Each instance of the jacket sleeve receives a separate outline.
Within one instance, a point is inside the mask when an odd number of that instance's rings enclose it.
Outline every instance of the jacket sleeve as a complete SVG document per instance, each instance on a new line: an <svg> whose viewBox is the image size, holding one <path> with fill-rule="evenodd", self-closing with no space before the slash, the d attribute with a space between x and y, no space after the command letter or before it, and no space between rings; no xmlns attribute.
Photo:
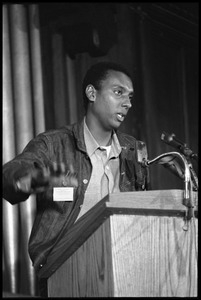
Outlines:
<svg viewBox="0 0 201 300"><path fill-rule="evenodd" d="M16 183L20 178L25 176L29 174L33 170L42 168L48 165L49 157L49 151L48 142L43 134L40 134L34 139L29 142L21 154L17 155L15 158L8 162L3 165L3 198L10 202L11 204L15 204L24 201L28 198L30 194L25 193L18 190Z"/></svg>

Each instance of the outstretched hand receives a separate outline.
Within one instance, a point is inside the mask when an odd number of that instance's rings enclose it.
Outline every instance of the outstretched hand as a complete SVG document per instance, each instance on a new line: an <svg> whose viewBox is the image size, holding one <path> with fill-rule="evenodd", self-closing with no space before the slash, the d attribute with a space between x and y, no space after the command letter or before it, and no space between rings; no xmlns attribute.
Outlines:
<svg viewBox="0 0 201 300"><path fill-rule="evenodd" d="M66 168L65 164L61 162L62 163L54 163L47 168L40 169L36 169L30 173L26 176L21 178L20 179L16 184L18 189L19 190L26 193L39 193L44 191L55 186L61 186L76 187L78 186L78 182L76 174L72 165L70 165L68 169Z"/></svg>

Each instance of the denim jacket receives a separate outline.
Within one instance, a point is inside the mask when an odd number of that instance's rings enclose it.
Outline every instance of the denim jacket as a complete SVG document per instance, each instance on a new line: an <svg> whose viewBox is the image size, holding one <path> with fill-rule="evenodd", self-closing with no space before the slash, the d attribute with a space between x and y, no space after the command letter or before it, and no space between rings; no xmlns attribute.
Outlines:
<svg viewBox="0 0 201 300"><path fill-rule="evenodd" d="M79 213L90 178L92 170L91 162L87 154L84 140L83 125L83 120L82 122L71 125L55 130L51 130L40 134L28 143L23 152L11 161L5 164L3 168L3 197L12 204L18 203L27 199L29 195L15 190L15 182L21 177L29 173L30 169L39 168L50 165L53 162L63 162L68 166L71 162L75 171L78 175L78 186L75 190L73 201L53 201L53 191L50 189L37 195L37 212L30 237L29 242L29 254L35 268L37 270L45 264L48 255L64 231L68 230L74 223ZM120 179L119 186L121 192L147 190L149 182L149 175L146 168L142 167L137 161L136 156L136 149L145 144L131 136L117 131L116 133L122 148L120 156Z"/></svg>

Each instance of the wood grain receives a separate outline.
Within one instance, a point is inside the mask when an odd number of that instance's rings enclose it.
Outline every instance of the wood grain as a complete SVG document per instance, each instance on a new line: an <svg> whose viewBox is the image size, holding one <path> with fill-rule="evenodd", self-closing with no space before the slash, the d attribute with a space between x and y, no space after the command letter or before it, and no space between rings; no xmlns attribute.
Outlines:
<svg viewBox="0 0 201 300"><path fill-rule="evenodd" d="M169 210L173 210L171 211L178 210L184 211L185 207L183 203L184 191L175 189L176 190L160 190L146 191L136 192L116 193L110 194L108 198L107 207L118 207L134 209L138 208L139 209L150 209ZM195 208L198 206L198 201L197 192L192 192L192 202Z"/></svg>
<svg viewBox="0 0 201 300"><path fill-rule="evenodd" d="M156 215L179 216L183 218L187 209L183 204L183 190L163 190L161 191L131 192L111 194L103 199L78 220L71 229L65 232L52 251L47 259L47 263L43 267L38 274L39 278L48 278L76 251L89 236L93 234L102 223L113 214L145 215ZM193 202L195 206L195 211L197 211L197 193L193 192Z"/></svg>
<svg viewBox="0 0 201 300"><path fill-rule="evenodd" d="M114 296L123 297L127 296L142 297L192 297L197 296L197 220L193 219L189 225L188 231L183 230L184 222L182 218L171 217L143 216L135 216L115 215L110 217L111 223L111 233L113 246L112 249L112 260L114 276Z"/></svg>
<svg viewBox="0 0 201 300"><path fill-rule="evenodd" d="M111 244L109 226L110 226L108 218L103 225L99 228L96 231L66 262L48 279L48 295L52 297L104 297L106 294L108 297L113 296L113 287L111 251Z"/></svg>
<svg viewBox="0 0 201 300"><path fill-rule="evenodd" d="M48 292L50 297L192 297L197 296L197 220L193 218L189 225L188 231L183 230L184 222L182 218L176 217L170 217L123 215L112 215L80 246L48 280Z"/></svg>

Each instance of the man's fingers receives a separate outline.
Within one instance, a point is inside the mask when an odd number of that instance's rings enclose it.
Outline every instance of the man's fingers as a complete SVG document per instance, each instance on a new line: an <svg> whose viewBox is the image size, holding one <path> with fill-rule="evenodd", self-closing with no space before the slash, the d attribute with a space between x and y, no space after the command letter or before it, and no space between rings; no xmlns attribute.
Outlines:
<svg viewBox="0 0 201 300"><path fill-rule="evenodd" d="M51 166L50 164L49 170L50 168L50 172L52 176L58 176L64 174L65 174L66 170L66 167L64 163L62 162L59 163L53 162Z"/></svg>
<svg viewBox="0 0 201 300"><path fill-rule="evenodd" d="M24 179L22 187L20 186L24 192L32 192L36 193L44 191L51 187L64 185L62 186L70 186L77 187L78 185L77 175L74 171L73 165L71 164L70 163L68 170L66 167L64 163L63 162L59 163L53 163L49 167L45 167L42 169L38 169L32 172L26 180L26 182Z"/></svg>
<svg viewBox="0 0 201 300"><path fill-rule="evenodd" d="M60 163L60 167L61 173L65 174L64 173L66 172L66 168L64 163L62 162Z"/></svg>
<svg viewBox="0 0 201 300"><path fill-rule="evenodd" d="M78 187L78 181L76 177L71 177L71 185L75 187Z"/></svg>
<svg viewBox="0 0 201 300"><path fill-rule="evenodd" d="M78 179L73 175L68 175L70 176L65 176L62 183L63 183L63 185L67 187L67 186L71 187L74 186L72 187L77 187L78 185Z"/></svg>
<svg viewBox="0 0 201 300"><path fill-rule="evenodd" d="M70 173L73 174L74 174L74 168L72 164L70 164L69 167Z"/></svg>

